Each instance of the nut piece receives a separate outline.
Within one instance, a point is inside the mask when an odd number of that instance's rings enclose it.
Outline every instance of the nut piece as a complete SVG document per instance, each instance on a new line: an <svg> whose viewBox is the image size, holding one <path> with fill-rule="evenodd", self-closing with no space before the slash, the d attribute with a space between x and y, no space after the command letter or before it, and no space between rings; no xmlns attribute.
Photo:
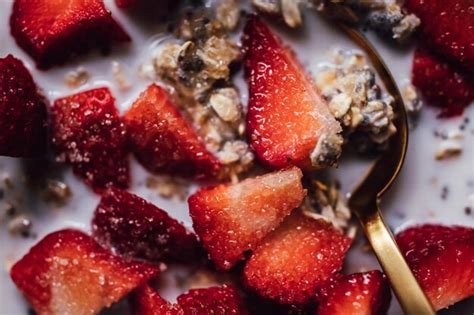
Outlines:
<svg viewBox="0 0 474 315"><path fill-rule="evenodd" d="M26 237L30 236L32 226L32 222L31 221L26 215L22 214L15 216L9 223L8 228L10 234L15 236L20 235Z"/></svg>
<svg viewBox="0 0 474 315"><path fill-rule="evenodd" d="M65 75L64 80L66 84L69 88L76 88L85 84L86 84L90 77L90 74L83 66L79 67L75 70L69 72Z"/></svg>
<svg viewBox="0 0 474 315"><path fill-rule="evenodd" d="M460 155L462 152L462 146L460 143L449 140L446 140L441 142L438 149L435 154L435 159L438 160L442 160Z"/></svg>
<svg viewBox="0 0 474 315"><path fill-rule="evenodd" d="M127 80L124 72L121 65L118 61L113 61L112 64L112 74L117 83L120 90L126 90L131 87Z"/></svg>
<svg viewBox="0 0 474 315"><path fill-rule="evenodd" d="M343 138L338 134L323 134L318 141L314 149L310 155L310 157L312 164L315 168L323 168L335 165L340 155L342 150Z"/></svg>
<svg viewBox="0 0 474 315"><path fill-rule="evenodd" d="M240 9L236 1L237 0L220 0L216 8L216 20L220 22L223 26L225 28L230 31L234 30L237 26L240 18Z"/></svg>
<svg viewBox="0 0 474 315"><path fill-rule="evenodd" d="M214 110L221 119L227 122L235 122L240 118L241 114L241 109L239 96L235 88L222 88L214 91L211 95L209 100L209 104Z"/></svg>

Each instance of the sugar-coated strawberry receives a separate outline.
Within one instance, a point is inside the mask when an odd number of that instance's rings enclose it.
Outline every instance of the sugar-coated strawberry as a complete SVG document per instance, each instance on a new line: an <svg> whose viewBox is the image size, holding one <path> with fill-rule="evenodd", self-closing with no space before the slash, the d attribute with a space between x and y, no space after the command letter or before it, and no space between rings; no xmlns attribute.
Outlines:
<svg viewBox="0 0 474 315"><path fill-rule="evenodd" d="M165 261L169 260L180 261L192 261L198 257L200 247L195 235L186 230L184 226L176 220L170 217L166 212L141 198L124 190L110 189L103 196L95 211L93 222L93 235L97 241L123 255L153 261Z"/></svg>
<svg viewBox="0 0 474 315"><path fill-rule="evenodd" d="M130 37L112 17L110 12L106 9L102 0L73 0L61 1L39 0L14 0L10 23L11 33L19 46L25 50L35 61L39 68L46 69L54 65L61 64L74 55L82 53L92 48L98 47L104 49L109 47L112 42L130 42Z"/></svg>
<svg viewBox="0 0 474 315"><path fill-rule="evenodd" d="M14 282L38 314L58 315L69 314L98 314L100 310L111 305L136 288L144 284L152 277L159 273L165 266L159 265L152 265L140 262L127 262L112 254L97 243L89 236L77 230L66 229L49 234L37 244L31 248L29 252L11 268L11 276Z"/></svg>
<svg viewBox="0 0 474 315"><path fill-rule="evenodd" d="M209 314L220 315L228 315L232 314L239 315L246 315L248 312L244 302L235 288L230 285L224 285L221 287L214 287L199 289L193 289L177 297L177 303L172 304L162 298L156 290L149 285L146 285L135 291L133 303L135 315L186 315L190 314L195 315L205 315Z"/></svg>
<svg viewBox="0 0 474 315"><path fill-rule="evenodd" d="M248 313L243 301L234 287L230 285L225 285L221 287L213 287L202 289L193 289L181 295L177 298L177 302L183 310L185 314L203 315L212 314L226 315L229 314L244 315Z"/></svg>
<svg viewBox="0 0 474 315"><path fill-rule="evenodd" d="M246 251L253 250L259 241L263 239L268 233L276 228L291 211L300 205L306 193L301 184L302 173L298 168L294 167L286 170L278 171L254 178L246 179L236 184L222 185L201 189L191 196L188 201L194 229L198 235L213 262L219 269L229 269L237 262L243 258Z"/></svg>
<svg viewBox="0 0 474 315"><path fill-rule="evenodd" d="M72 164L74 173L84 179L85 183L92 187L94 191L99 192L106 188L111 187L127 188L130 182L128 148L125 125L121 120L115 104L115 100L108 88L98 88L56 100L51 112L52 142L57 154L57 160Z"/></svg>
<svg viewBox="0 0 474 315"><path fill-rule="evenodd" d="M421 21L421 32L420 40L438 53L459 64L464 68L470 71L474 71L474 2L470 0L408 0L405 3L405 8L419 17Z"/></svg>
<svg viewBox="0 0 474 315"><path fill-rule="evenodd" d="M0 155L16 157L30 157L41 156L46 153L47 145L47 109L45 100L39 92L37 87L31 75L22 62L22 61L10 55L0 59Z"/></svg>
<svg viewBox="0 0 474 315"><path fill-rule="evenodd" d="M190 124L174 105L166 90L154 84L148 87L133 104L131 109L125 114L125 119L134 152L140 162L150 171L156 173L164 173L199 179L208 179L217 176L221 165L217 158L207 150L204 143Z"/></svg>
<svg viewBox="0 0 474 315"><path fill-rule="evenodd" d="M381 315L386 314L390 305L391 298L391 294L389 282L380 271L375 270L369 272L346 275L340 275L336 276L325 284L322 288L318 289L318 294L317 296L319 303L316 315L343 315L347 314L358 315L370 315L374 314Z"/></svg>
<svg viewBox="0 0 474 315"><path fill-rule="evenodd" d="M415 276L435 309L439 310L474 295L474 228L457 226L447 226L427 224L408 228L397 235L396 240Z"/></svg>
<svg viewBox="0 0 474 315"><path fill-rule="evenodd" d="M277 303L303 305L312 299L316 292L316 288L321 285L342 267L344 256L350 245L351 239L341 234L329 223L311 218L297 211L289 217L272 233L265 238L255 250L244 268L244 282L248 288L265 298L275 300Z"/></svg>
<svg viewBox="0 0 474 315"><path fill-rule="evenodd" d="M412 69L412 83L420 90L428 105L435 106L441 108L440 117L449 117L462 114L465 107L474 101L474 80L471 76L455 66L447 63L439 57L423 49L418 48L415 52Z"/></svg>
<svg viewBox="0 0 474 315"><path fill-rule="evenodd" d="M158 292L152 287L148 283L139 288L134 291L132 298L133 313L136 315L185 315L182 308L177 304L173 304L166 300L162 298Z"/></svg>
<svg viewBox="0 0 474 315"><path fill-rule="evenodd" d="M250 143L260 160L272 167L278 168L295 165L305 169L311 166L310 156L318 143L324 137L334 138L340 132L341 127L331 114L324 100L290 48L284 46L279 37L275 34L256 16L251 16L246 23L243 38L245 75L249 86L249 96L247 120L247 130ZM321 161L321 165L313 165L317 167L330 166L337 158L339 153L335 152L327 161Z"/></svg>

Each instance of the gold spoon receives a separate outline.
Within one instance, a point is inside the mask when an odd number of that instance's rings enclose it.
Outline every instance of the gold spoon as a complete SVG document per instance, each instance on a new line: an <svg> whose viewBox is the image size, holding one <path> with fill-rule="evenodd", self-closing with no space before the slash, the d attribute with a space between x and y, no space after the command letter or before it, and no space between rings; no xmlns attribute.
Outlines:
<svg viewBox="0 0 474 315"><path fill-rule="evenodd" d="M366 52L382 80L387 91L395 98L394 107L395 116L394 123L397 129L396 134L391 137L388 149L375 162L364 177L350 195L349 202L349 207L359 219L366 235L385 273L390 281L392 287L405 313L414 315L435 314L430 303L415 278L396 243L390 230L384 222L379 208L380 198L389 188L401 170L406 154L408 139L408 131L407 116L402 98L395 82L389 70L375 49L359 31L352 27L343 24L339 24L342 30Z"/></svg>

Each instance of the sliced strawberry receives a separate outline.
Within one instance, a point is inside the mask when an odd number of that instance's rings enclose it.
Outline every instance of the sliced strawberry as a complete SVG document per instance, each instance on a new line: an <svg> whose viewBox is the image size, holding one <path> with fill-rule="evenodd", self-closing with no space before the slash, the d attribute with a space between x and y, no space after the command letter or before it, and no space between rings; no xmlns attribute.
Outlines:
<svg viewBox="0 0 474 315"><path fill-rule="evenodd" d="M441 309L474 295L474 228L455 226L446 226L426 224L410 228L398 234L396 238L399 246L405 256L417 279L436 310Z"/></svg>
<svg viewBox="0 0 474 315"><path fill-rule="evenodd" d="M366 315L377 314L379 315L386 314L390 305L391 297L390 285L384 275L379 271L374 270L369 272L336 276L320 289L317 296L319 303L316 315L334 315L341 314Z"/></svg>
<svg viewBox="0 0 474 315"><path fill-rule="evenodd" d="M244 269L244 281L246 286L264 298L271 299L283 304L305 304L314 296L317 287L321 285L342 267L344 256L350 245L351 239L341 234L330 224L321 220L316 220L299 213L295 212L283 222L281 226L265 238L252 254Z"/></svg>
<svg viewBox="0 0 474 315"><path fill-rule="evenodd" d="M419 17L421 21L421 32L420 40L435 51L451 60L460 64L464 68L470 71L474 71L474 4L472 0L407 0L405 3L405 8Z"/></svg>
<svg viewBox="0 0 474 315"><path fill-rule="evenodd" d="M173 304L167 301L161 297L157 291L148 284L146 284L134 291L132 302L133 310L135 315L185 315L181 307L177 304Z"/></svg>
<svg viewBox="0 0 474 315"><path fill-rule="evenodd" d="M216 157L207 150L204 143L193 129L191 125L178 110L171 100L167 92L162 88L154 84L148 87L139 97L125 116L125 119L134 151L139 161L150 171L156 173L164 173L199 179L206 179L216 177L220 168L220 163Z"/></svg>
<svg viewBox="0 0 474 315"><path fill-rule="evenodd" d="M435 106L441 108L440 117L449 117L462 114L465 107L474 101L474 79L454 66L447 63L438 57L428 52L424 49L417 49L415 52L412 73L412 81L415 86L419 88L423 96L429 105Z"/></svg>
<svg viewBox="0 0 474 315"><path fill-rule="evenodd" d="M47 109L45 100L39 92L37 87L31 75L22 62L11 55L0 59L0 155L19 157L28 157L41 156L46 153L47 145Z"/></svg>
<svg viewBox="0 0 474 315"><path fill-rule="evenodd" d="M53 144L58 155L57 160L72 164L74 173L83 178L85 182L97 192L109 187L127 188L129 184L129 167L128 148L125 127L114 104L115 100L108 88L98 88L56 100L52 109L51 117Z"/></svg>
<svg viewBox="0 0 474 315"><path fill-rule="evenodd" d="M261 240L271 231L276 228L291 211L300 205L306 193L301 184L302 173L298 168L294 168L268 174L258 177L244 180L238 184L228 185L221 185L214 187L201 189L189 198L190 215L193 221L193 227L200 238L212 261L221 269L229 269L239 260L244 258L244 251L253 250L257 244Z"/></svg>
<svg viewBox="0 0 474 315"><path fill-rule="evenodd" d="M165 261L169 260L180 261L191 261L197 259L200 247L195 235L187 231L183 225L169 216L166 212L141 198L124 190L112 189L105 193L95 211L93 222L93 233L95 238L100 243L112 248L119 253L126 256L154 261Z"/></svg>
<svg viewBox="0 0 474 315"><path fill-rule="evenodd" d="M130 37L112 17L110 12L106 9L102 0L62 0L58 1L42 0L15 0L13 6L12 13L10 20L11 33L19 46L25 50L36 62L39 68L46 69L54 65L61 64L75 54L83 53L93 47L108 48L112 42L130 42Z"/></svg>
<svg viewBox="0 0 474 315"><path fill-rule="evenodd" d="M176 304L172 304L162 298L157 291L148 285L146 285L136 291L134 297L135 314L146 315L184 315L188 314L199 315L215 314L216 315L225 315L229 314L244 315L248 314L245 304L237 291L232 285L225 285L221 287L213 287L202 289L193 289L179 296Z"/></svg>
<svg viewBox="0 0 474 315"><path fill-rule="evenodd" d="M11 268L11 276L14 282L24 295L38 314L97 314L103 308L109 306L123 297L135 288L142 285L159 272L164 266L147 264L139 262L126 262L112 254L97 244L92 238L80 231L67 229L49 234L37 244L19 261Z"/></svg>
<svg viewBox="0 0 474 315"><path fill-rule="evenodd" d="M324 137L333 137L341 131L340 126L331 114L325 102L315 87L312 81L289 48L284 46L280 39L256 16L250 16L244 29L243 42L245 53L245 73L249 88L249 96L247 120L248 137L252 147L261 161L273 167L278 168L294 165L307 169L311 164L310 155L315 148L318 141ZM332 165L338 157L338 153L326 160L319 167Z"/></svg>

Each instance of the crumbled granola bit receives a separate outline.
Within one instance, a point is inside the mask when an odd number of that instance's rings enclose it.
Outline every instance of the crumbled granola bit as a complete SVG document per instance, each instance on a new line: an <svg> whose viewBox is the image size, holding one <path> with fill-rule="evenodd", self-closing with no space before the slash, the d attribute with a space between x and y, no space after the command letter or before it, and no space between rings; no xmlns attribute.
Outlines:
<svg viewBox="0 0 474 315"><path fill-rule="evenodd" d="M185 200L189 192L189 183L180 179L169 176L161 176L159 177L148 177L146 180L146 184L147 188L153 189L157 190L158 193L161 197L169 199L175 198L182 201Z"/></svg>
<svg viewBox="0 0 474 315"><path fill-rule="evenodd" d="M8 190L13 190L15 187L13 182L9 174L5 173L1 176L3 177L3 182L5 186Z"/></svg>
<svg viewBox="0 0 474 315"><path fill-rule="evenodd" d="M8 217L12 217L16 214L17 210L15 206L10 202L5 202L2 206L2 213L3 213Z"/></svg>
<svg viewBox="0 0 474 315"><path fill-rule="evenodd" d="M114 78L117 83L120 90L126 90L130 88L130 85L127 80L123 69L122 68L121 64L117 61L113 61L112 64L112 74Z"/></svg>
<svg viewBox="0 0 474 315"><path fill-rule="evenodd" d="M222 88L220 89L214 90L209 99L209 104L214 110L221 119L227 122L235 122L241 118L242 110L238 93L235 88Z"/></svg>
<svg viewBox="0 0 474 315"><path fill-rule="evenodd" d="M389 139L396 131L396 129L393 123L394 115L392 106L394 99L390 95L383 93L375 81L375 72L370 68L364 55L353 51L336 51L333 56L334 64L325 64L316 74L315 83L324 96L328 101L329 107L333 115L342 125L346 139L352 134L357 131L364 134L376 147L383 148ZM372 147L372 145L367 145L367 147Z"/></svg>
<svg viewBox="0 0 474 315"><path fill-rule="evenodd" d="M281 15L287 25L294 28L302 25L302 19L301 15L300 8L303 4L308 5L308 0L252 0L253 6L258 10L262 12L274 15Z"/></svg>
<svg viewBox="0 0 474 315"><path fill-rule="evenodd" d="M70 88L76 88L83 85L87 83L87 82L90 78L90 74L83 66L79 67L75 70L69 72L65 75L64 80L65 84Z"/></svg>
<svg viewBox="0 0 474 315"><path fill-rule="evenodd" d="M404 99L405 104L407 113L411 116L415 116L419 114L420 111L423 106L423 104L416 89L411 83L405 85L402 91L402 95Z"/></svg>
<svg viewBox="0 0 474 315"><path fill-rule="evenodd" d="M234 30L237 26L239 22L241 12L236 0L220 0L216 7L216 18L226 29L230 31Z"/></svg>
<svg viewBox="0 0 474 315"><path fill-rule="evenodd" d="M42 194L43 200L48 203L50 203L56 206L62 206L67 203L72 194L69 186L65 183L59 180L47 179L46 182L46 186Z"/></svg>
<svg viewBox="0 0 474 315"><path fill-rule="evenodd" d="M312 165L317 168L322 168L330 166L335 165L337 162L342 150L343 139L341 135L337 134L323 134L318 141L313 151L311 152L310 157Z"/></svg>
<svg viewBox="0 0 474 315"><path fill-rule="evenodd" d="M351 213L344 198L339 192L338 183L332 182L329 186L317 180L313 180L310 189L311 191L306 198L302 207L303 213L306 215L316 219L322 219L332 223L337 229L343 232L350 237L354 237L356 233L356 225L351 222Z"/></svg>
<svg viewBox="0 0 474 315"><path fill-rule="evenodd" d="M15 217L9 222L8 229L10 234L14 236L20 235L24 237L29 237L31 234L32 223L30 219L25 215L24 214L20 214Z"/></svg>
<svg viewBox="0 0 474 315"><path fill-rule="evenodd" d="M435 135L436 136L442 139L436 152L435 153L435 160L442 160L458 156L463 152L462 140L464 139L464 135L459 129L454 129L449 131L441 130L436 130Z"/></svg>

